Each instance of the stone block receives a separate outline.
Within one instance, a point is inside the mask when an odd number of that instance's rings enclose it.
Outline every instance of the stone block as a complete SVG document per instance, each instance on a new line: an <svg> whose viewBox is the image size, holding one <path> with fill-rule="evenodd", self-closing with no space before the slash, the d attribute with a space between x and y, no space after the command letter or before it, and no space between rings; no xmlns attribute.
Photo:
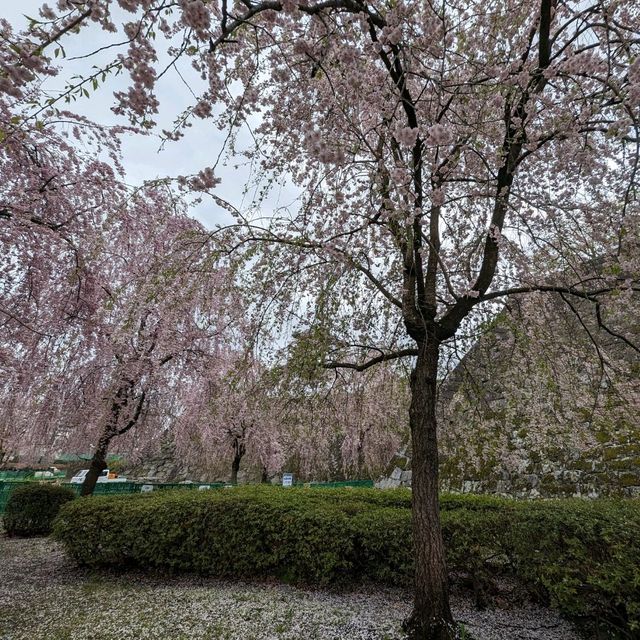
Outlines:
<svg viewBox="0 0 640 640"><path fill-rule="evenodd" d="M412 476L412 472L413 471L410 470L406 471L402 471L400 478L401 485L402 484L410 484L411 482Z"/></svg>

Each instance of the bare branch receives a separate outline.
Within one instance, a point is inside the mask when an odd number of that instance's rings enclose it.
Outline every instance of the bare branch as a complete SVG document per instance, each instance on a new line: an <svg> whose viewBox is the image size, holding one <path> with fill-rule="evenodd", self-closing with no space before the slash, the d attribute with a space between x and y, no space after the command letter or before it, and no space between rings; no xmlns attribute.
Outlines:
<svg viewBox="0 0 640 640"><path fill-rule="evenodd" d="M322 366L327 369L336 369L343 368L352 369L361 372L371 367L383 362L406 357L418 356L418 348L408 348L397 351L381 355L364 362L360 364L347 362L325 362Z"/></svg>

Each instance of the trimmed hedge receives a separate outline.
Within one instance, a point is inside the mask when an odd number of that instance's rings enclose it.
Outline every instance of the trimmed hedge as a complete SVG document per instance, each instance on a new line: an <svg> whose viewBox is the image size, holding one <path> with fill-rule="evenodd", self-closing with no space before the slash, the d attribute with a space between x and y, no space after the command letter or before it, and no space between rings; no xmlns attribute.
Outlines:
<svg viewBox="0 0 640 640"><path fill-rule="evenodd" d="M620 637L640 638L640 504L638 500L599 501L556 500L545 502L533 502L518 506L517 517L502 537L502 543L513 562L516 572L532 590L569 616L589 619L611 632L619 632Z"/></svg>
<svg viewBox="0 0 640 640"><path fill-rule="evenodd" d="M51 484L25 483L13 489L8 499L3 517L3 526L9 536L30 536L47 535L51 533L53 521L62 505L74 499L76 494L69 488Z"/></svg>
<svg viewBox="0 0 640 640"><path fill-rule="evenodd" d="M63 507L55 523L54 534L77 561L90 566L134 566L228 577L274 576L290 582L323 585L372 580L383 584L409 586L412 580L410 492L405 490L291 489L268 487L244 487L210 492L176 492L148 495L81 498ZM450 570L469 577L482 603L483 589L502 573L516 574L534 595L574 617L588 619L594 624L628 638L637 637L640 629L640 501L580 500L534 501L522 502L492 497L466 496L443 496L441 514Z"/></svg>

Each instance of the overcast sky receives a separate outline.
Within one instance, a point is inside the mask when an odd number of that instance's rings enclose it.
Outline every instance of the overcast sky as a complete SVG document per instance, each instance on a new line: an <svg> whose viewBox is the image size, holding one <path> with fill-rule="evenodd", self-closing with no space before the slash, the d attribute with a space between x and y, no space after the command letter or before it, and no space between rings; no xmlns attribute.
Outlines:
<svg viewBox="0 0 640 640"><path fill-rule="evenodd" d="M147 179L193 173L213 164L222 147L225 134L215 128L211 122L196 119L192 128L186 130L185 137L175 143L169 143L159 152L160 140L154 136L126 136L123 146L123 160L129 184L138 184ZM113 91L127 86L128 76L111 79L88 99L81 99L70 105L71 109L101 124L128 124L125 118L115 116L110 109L114 105ZM169 71L157 84L157 94L161 105L157 120L159 129L170 128L174 118L194 99L176 71ZM239 208L247 207L252 195L242 196L249 175L248 167L242 166L243 159L239 159L228 166L218 168L217 175L223 180L216 193ZM114 38L114 34L107 34L91 24L77 35L70 35L62 41L68 58L89 53ZM67 60L61 62L63 72L46 82L45 89L53 93L64 88L66 82L74 73L85 75L92 65L110 60L114 54L112 49L97 57L72 62ZM0 16L6 18L17 29L27 26L25 15L37 17L42 0L0 0ZM193 215L210 228L229 219L221 208L210 201L206 201L193 210ZM294 189L285 189L280 195L276 194L264 203L263 209L269 209L294 199ZM203 82L197 78L188 63L183 62L179 70L197 92L204 90ZM132 14L114 13L114 22L119 25ZM246 133L239 141L248 145L250 137Z"/></svg>

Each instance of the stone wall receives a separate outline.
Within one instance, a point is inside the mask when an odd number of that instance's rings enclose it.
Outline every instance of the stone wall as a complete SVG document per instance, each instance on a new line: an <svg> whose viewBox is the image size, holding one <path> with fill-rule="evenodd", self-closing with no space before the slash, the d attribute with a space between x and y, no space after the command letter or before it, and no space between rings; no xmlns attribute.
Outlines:
<svg viewBox="0 0 640 640"><path fill-rule="evenodd" d="M484 334L441 386L438 411L441 454L441 481L443 490L470 493L493 493L517 497L618 496L640 496L640 363L637 353L591 324L587 315L582 318L556 300L533 295L523 299L513 300L505 311L486 329ZM405 445L390 463L388 472L378 485L384 487L411 486L411 450ZM637 343L640 332L637 321L625 327ZM535 308L535 321L531 321L532 304Z"/></svg>
<svg viewBox="0 0 640 640"><path fill-rule="evenodd" d="M194 482L229 482L231 470L231 461L220 460L214 465L207 466L204 459L198 464L188 463L177 454L175 445L170 438L165 438L161 443L159 451L142 455L141 460L124 468L121 474L129 479L138 481L164 483L176 483L188 480ZM260 469L246 465L238 473L238 480L240 484L260 481Z"/></svg>
<svg viewBox="0 0 640 640"><path fill-rule="evenodd" d="M122 474L132 480L163 483L180 482L187 480L200 481L209 481L205 478L194 477L194 471L178 459L173 442L169 439L164 439L160 446L160 450L152 455L146 456L136 464L125 467Z"/></svg>

